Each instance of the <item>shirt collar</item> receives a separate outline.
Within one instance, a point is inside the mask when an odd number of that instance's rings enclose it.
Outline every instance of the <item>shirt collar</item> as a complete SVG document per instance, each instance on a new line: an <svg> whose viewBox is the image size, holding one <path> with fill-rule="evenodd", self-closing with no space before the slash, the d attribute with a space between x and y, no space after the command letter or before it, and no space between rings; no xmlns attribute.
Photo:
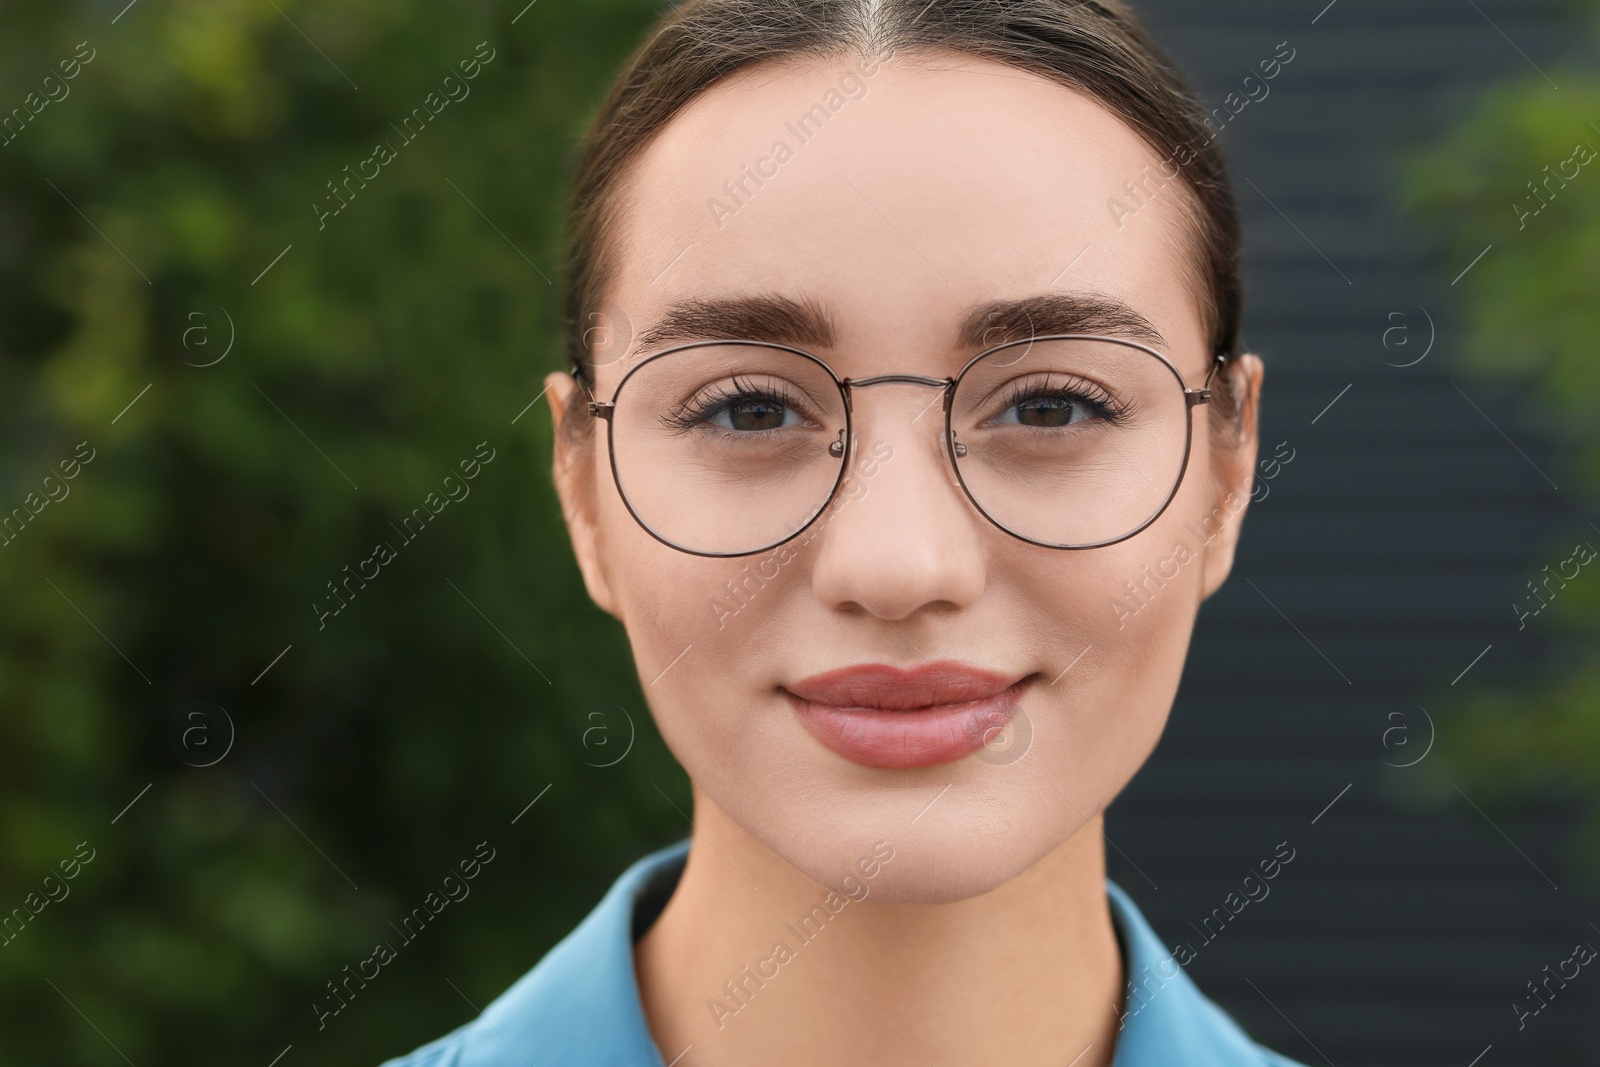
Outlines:
<svg viewBox="0 0 1600 1067"><path fill-rule="evenodd" d="M643 857L624 872L589 915L541 961L484 1010L479 1018L388 1067L514 1067L524 1064L603 1065L610 1067L659 1067L682 1050L657 1050L648 1030L638 990L633 954L636 909L667 896L682 872L688 849L687 839ZM1128 894L1108 879L1108 898L1126 969L1127 993L1112 1067L1233 1067L1251 1063L1293 1065L1258 1048L1228 1015L1204 996L1160 941Z"/></svg>
<svg viewBox="0 0 1600 1067"><path fill-rule="evenodd" d="M1151 1067L1155 1065L1182 1064L1186 1067L1233 1067L1240 1064L1271 1063L1294 1067L1288 1060L1268 1057L1221 1008L1204 996L1172 953L1168 951L1125 890L1108 879L1106 885L1112 915L1122 947L1125 970L1125 996L1113 1067Z"/></svg>

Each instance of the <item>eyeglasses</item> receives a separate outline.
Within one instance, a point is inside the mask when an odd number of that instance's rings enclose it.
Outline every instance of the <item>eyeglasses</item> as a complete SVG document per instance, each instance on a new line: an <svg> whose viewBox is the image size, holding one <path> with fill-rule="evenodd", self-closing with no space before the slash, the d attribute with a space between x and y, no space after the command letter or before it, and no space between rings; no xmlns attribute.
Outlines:
<svg viewBox="0 0 1600 1067"><path fill-rule="evenodd" d="M854 391L893 382L943 390L943 444L959 484L974 507L1001 530L1031 544L1058 549L1092 549L1127 539L1153 523L1176 495L1187 466L1192 437L1191 409L1210 400L1210 381L1227 357L1218 354L1201 389L1189 389L1168 357L1136 341L1068 333L1008 342L978 353L951 379L899 373L843 380L821 359L798 348L757 341L721 340L687 343L648 356L624 375L610 401L589 401L588 412L607 421L611 468L619 493L634 519L655 539L686 553L712 557L744 556L773 548L799 535L825 511L843 484L856 440L851 428Z"/></svg>

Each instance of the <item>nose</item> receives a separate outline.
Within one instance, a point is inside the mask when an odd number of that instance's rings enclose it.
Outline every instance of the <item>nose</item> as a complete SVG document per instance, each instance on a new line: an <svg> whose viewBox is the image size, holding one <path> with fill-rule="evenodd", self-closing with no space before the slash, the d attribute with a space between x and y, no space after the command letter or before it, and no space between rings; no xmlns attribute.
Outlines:
<svg viewBox="0 0 1600 1067"><path fill-rule="evenodd" d="M821 534L812 576L813 592L828 607L901 622L921 611L953 611L973 605L981 595L987 579L980 525L985 523L961 490L940 437L945 425L941 406L926 389L894 384L863 404L856 394L856 437L848 478L861 487L842 493ZM875 458L885 454L882 441L892 448L888 459Z"/></svg>

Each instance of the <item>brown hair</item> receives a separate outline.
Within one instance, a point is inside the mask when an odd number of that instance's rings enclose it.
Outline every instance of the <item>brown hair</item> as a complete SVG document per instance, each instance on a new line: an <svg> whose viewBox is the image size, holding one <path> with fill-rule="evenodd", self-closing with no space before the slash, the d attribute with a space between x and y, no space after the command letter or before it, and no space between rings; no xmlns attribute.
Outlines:
<svg viewBox="0 0 1600 1067"><path fill-rule="evenodd" d="M574 374L586 388L574 391L570 416L579 416L594 381L588 324L600 307L617 235L615 194L629 164L679 111L720 79L759 62L797 58L949 51L995 61L1035 73L1089 95L1128 123L1169 167L1178 170L1192 196L1188 213L1194 251L1192 266L1211 352L1229 359L1238 354L1242 297L1239 273L1239 224L1232 188L1203 112L1175 67L1124 4L1115 0L692 0L664 14L618 75L581 142L566 232L565 347ZM1227 373L1213 379L1213 421L1234 421L1238 399ZM564 423L574 430L588 420L569 416Z"/></svg>

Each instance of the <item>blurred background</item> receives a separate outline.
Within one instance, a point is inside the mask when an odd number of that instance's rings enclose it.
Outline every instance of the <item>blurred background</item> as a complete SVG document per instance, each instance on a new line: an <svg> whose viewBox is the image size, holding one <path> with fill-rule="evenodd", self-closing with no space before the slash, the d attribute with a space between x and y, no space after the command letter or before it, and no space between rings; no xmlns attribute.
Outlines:
<svg viewBox="0 0 1600 1067"><path fill-rule="evenodd" d="M687 832L687 783L652 729L620 628L586 601L550 488L542 374L559 366L558 229L575 140L616 68L655 14L649 0L428 4L404 0L60 0L0 7L0 1064L379 1063L469 1020L584 916L626 864ZM1600 974L1589 968L1537 1001L1530 989L1600 931L1600 561L1600 189L1600 4L1527 0L1147 0L1136 5L1215 108L1286 41L1295 57L1223 130L1247 223L1248 341L1268 362L1260 481L1233 579L1205 608L1168 736L1108 817L1110 872L1175 944L1284 840L1296 851L1271 893L1199 950L1190 973L1261 1040L1308 1064L1573 1065L1600 1062ZM474 854L494 858L336 1017L326 988ZM476 472L447 498L444 477Z"/></svg>

